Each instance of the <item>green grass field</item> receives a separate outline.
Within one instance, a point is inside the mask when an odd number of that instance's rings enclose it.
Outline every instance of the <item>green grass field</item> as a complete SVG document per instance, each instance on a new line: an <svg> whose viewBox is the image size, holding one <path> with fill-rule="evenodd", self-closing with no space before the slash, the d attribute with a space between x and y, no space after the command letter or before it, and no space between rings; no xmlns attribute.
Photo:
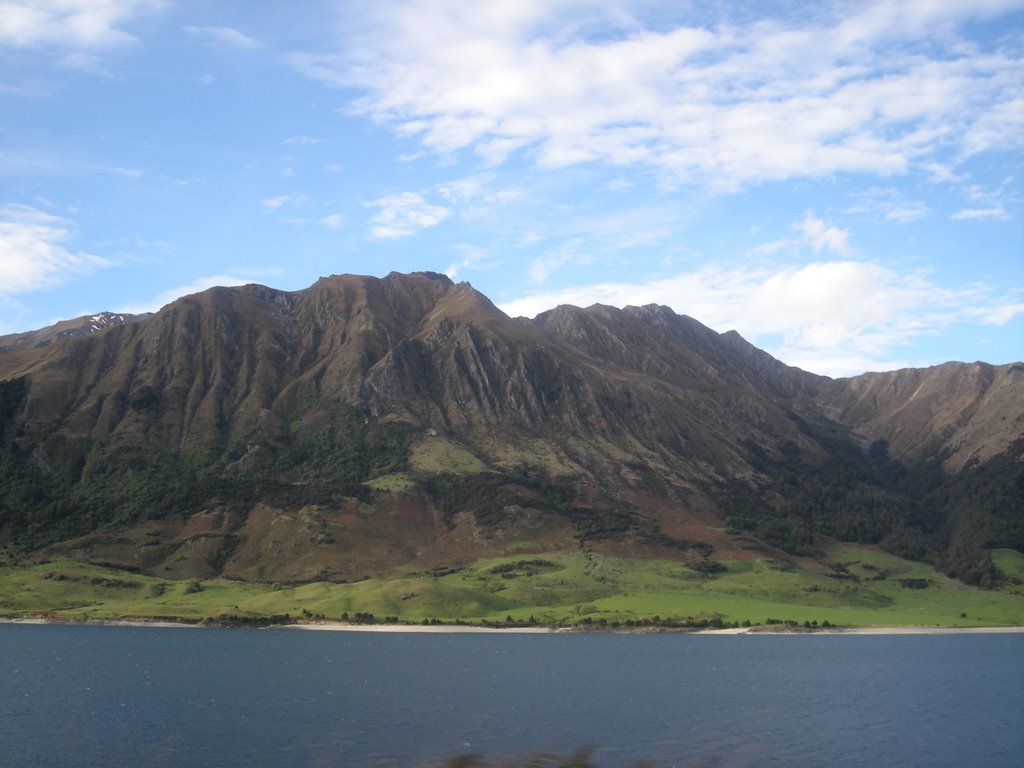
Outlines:
<svg viewBox="0 0 1024 768"><path fill-rule="evenodd" d="M158 618L187 620L264 619L275 617L342 619L343 615L372 614L379 621L392 616L403 622L496 622L533 620L549 625L640 623L656 617L674 622L712 620L759 625L770 619L852 626L1024 626L1024 554L1011 550L996 550L992 556L1008 579L998 590L979 590L948 578L924 564L908 561L865 547L838 546L828 553L831 569L805 570L786 562L767 559L724 562L725 570L709 578L677 561L628 559L587 552L482 559L462 569L434 574L399 573L388 579L369 579L349 584L316 583L288 586L247 583L218 579L199 582L172 581L70 561L0 568L0 617L41 615L72 619Z"/></svg>

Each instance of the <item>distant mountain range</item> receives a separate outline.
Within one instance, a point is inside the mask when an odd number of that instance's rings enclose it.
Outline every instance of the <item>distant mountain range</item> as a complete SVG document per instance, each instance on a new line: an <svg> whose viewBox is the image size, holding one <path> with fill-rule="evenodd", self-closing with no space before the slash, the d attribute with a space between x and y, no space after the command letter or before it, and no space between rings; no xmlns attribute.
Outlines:
<svg viewBox="0 0 1024 768"><path fill-rule="evenodd" d="M332 276L294 293L257 285L213 289L181 299L148 316L100 314L0 339L0 546L20 557L70 556L170 577L226 576L259 581L348 580L401 567L438 568L486 555L579 548L649 557L670 557L713 570L716 560L765 552L777 557L810 556L828 538L872 543L911 559L927 560L967 582L987 586L1000 579L987 550L1003 546L1024 550L1024 365L953 364L833 380L788 367L731 332L720 334L665 307L559 307L532 320L508 317L469 285L429 272L384 277Z"/></svg>

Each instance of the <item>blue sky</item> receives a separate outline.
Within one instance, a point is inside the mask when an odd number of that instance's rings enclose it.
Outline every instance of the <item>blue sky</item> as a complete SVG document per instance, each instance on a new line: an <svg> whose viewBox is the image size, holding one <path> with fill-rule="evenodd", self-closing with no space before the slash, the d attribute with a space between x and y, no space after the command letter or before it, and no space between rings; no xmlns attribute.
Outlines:
<svg viewBox="0 0 1024 768"><path fill-rule="evenodd" d="M511 315L532 315L561 303L665 304L720 331L733 329L787 363L832 376L958 360L1003 363L1024 358L1024 0L858 0L854 2L652 2L549 0L271 3L236 0L0 0L0 335L100 311L152 311L177 297L217 284L261 283L294 291L327 274L430 270L468 281Z"/></svg>

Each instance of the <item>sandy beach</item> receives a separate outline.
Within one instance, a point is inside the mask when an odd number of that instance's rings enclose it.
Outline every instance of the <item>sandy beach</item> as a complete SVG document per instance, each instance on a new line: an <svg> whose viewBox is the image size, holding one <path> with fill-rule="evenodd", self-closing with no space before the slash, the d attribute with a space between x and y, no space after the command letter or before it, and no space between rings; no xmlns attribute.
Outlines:
<svg viewBox="0 0 1024 768"><path fill-rule="evenodd" d="M903 626L890 627L882 626L866 626L862 627L836 627L825 629L803 630L791 630L760 627L723 629L719 630L702 630L695 633L705 635L854 635L932 635L967 634L1024 633L1024 627L925 627Z"/></svg>
<svg viewBox="0 0 1024 768"><path fill-rule="evenodd" d="M470 625L424 625L382 624L354 624L339 622L318 622L282 625L281 629L291 629L321 631L373 632L394 633L490 633L513 634L535 634L561 631L545 627L490 627Z"/></svg>
<svg viewBox="0 0 1024 768"><path fill-rule="evenodd" d="M568 628L526 627L489 627L469 625L422 625L382 624L364 625L335 622L319 622L282 625L282 629L330 631L402 633L488 633L511 634L568 633L575 632L621 634L679 633L709 635L916 635L1024 633L1024 627L857 627L821 629L809 631L778 630L763 627L733 628L717 630L699 630L646 628L638 630L613 629L603 630Z"/></svg>
<svg viewBox="0 0 1024 768"><path fill-rule="evenodd" d="M699 630L676 628L602 629L566 627L556 628L539 626L521 627L506 627L459 624L357 624L342 622L321 621L316 622L266 625L262 628L304 631L449 634L462 633L485 634L612 633L621 634L681 633L703 635L936 635L963 634L1024 634L1024 627L941 627L887 626L838 627L811 630L777 629L773 627L751 627ZM96 619L84 620L43 617L0 618L0 624L42 625L46 624L137 627L190 628L233 626L227 625L136 619Z"/></svg>

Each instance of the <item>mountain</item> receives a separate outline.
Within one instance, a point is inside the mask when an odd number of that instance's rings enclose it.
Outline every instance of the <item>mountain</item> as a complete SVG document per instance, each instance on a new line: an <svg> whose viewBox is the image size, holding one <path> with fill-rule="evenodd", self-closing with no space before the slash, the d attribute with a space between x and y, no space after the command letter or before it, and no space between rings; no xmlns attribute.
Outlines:
<svg viewBox="0 0 1024 768"><path fill-rule="evenodd" d="M949 365L834 381L786 366L731 332L721 334L664 307L559 307L532 320L508 317L472 287L429 272L383 277L331 276L293 293L256 285L213 289L175 301L157 313L81 334L0 349L0 544L19 557L71 556L170 577L226 576L261 581L348 580L397 568L438 568L493 554L581 549L679 559L712 570L719 559L765 553L782 558L813 555L827 537L877 544L904 556L931 561L968 582L988 585L999 578L987 550L1002 545L1024 550L1024 366Z"/></svg>
<svg viewBox="0 0 1024 768"><path fill-rule="evenodd" d="M997 366L978 362L971 364L948 363L926 369L910 369L885 373L869 373L854 378L831 383L821 400L830 417L873 439L883 439L904 459L939 462L952 473L983 464L1006 452L1024 432L1024 364Z"/></svg>
<svg viewBox="0 0 1024 768"><path fill-rule="evenodd" d="M62 321L42 329L28 332L0 336L0 351L8 351L26 348L38 348L45 347L57 340L92 334L115 326L138 321L150 315L137 315L118 313L102 312L96 315L83 316L70 320Z"/></svg>

